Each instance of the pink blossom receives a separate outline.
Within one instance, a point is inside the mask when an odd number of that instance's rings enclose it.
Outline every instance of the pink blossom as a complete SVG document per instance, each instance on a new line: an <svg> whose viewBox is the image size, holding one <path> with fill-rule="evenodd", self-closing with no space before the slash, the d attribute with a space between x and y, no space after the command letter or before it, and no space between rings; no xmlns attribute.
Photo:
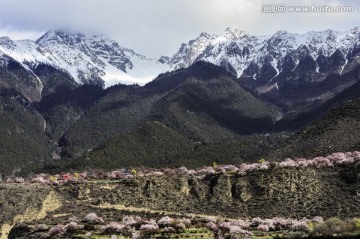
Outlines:
<svg viewBox="0 0 360 239"><path fill-rule="evenodd" d="M351 156L356 160L360 160L360 152L359 151L355 151L351 153L353 154Z"/></svg>
<svg viewBox="0 0 360 239"><path fill-rule="evenodd" d="M336 161L346 158L346 155L344 153L338 152L336 153L334 153L326 157L329 159L329 160L334 162L335 161Z"/></svg>
<svg viewBox="0 0 360 239"><path fill-rule="evenodd" d="M317 157L312 160L315 162L315 166L319 168L322 167L329 167L333 166L333 165L328 158L322 157Z"/></svg>
<svg viewBox="0 0 360 239"><path fill-rule="evenodd" d="M185 167L180 167L178 170L179 173L183 174L187 174L188 173L188 169Z"/></svg>
<svg viewBox="0 0 360 239"><path fill-rule="evenodd" d="M301 168L305 167L308 167L309 166L309 162L304 160L305 161L298 161L297 163L298 167L303 167Z"/></svg>
<svg viewBox="0 0 360 239"><path fill-rule="evenodd" d="M195 170L189 170L187 174L189 175L193 175L197 173L196 172Z"/></svg>
<svg viewBox="0 0 360 239"><path fill-rule="evenodd" d="M14 179L15 183L25 183L25 179L21 177L17 177Z"/></svg>
<svg viewBox="0 0 360 239"><path fill-rule="evenodd" d="M270 163L269 164L263 163L261 165L260 163L259 170L265 170L269 169Z"/></svg>
<svg viewBox="0 0 360 239"><path fill-rule="evenodd" d="M214 171L213 167L204 167L196 172L199 174L213 174L215 173L215 169Z"/></svg>
<svg viewBox="0 0 360 239"><path fill-rule="evenodd" d="M119 233L123 230L125 229L125 225L117 223L118 222L110 222L110 223L106 225L101 228L102 230L108 233Z"/></svg>
<svg viewBox="0 0 360 239"><path fill-rule="evenodd" d="M267 231L265 232L269 231L269 226L267 225L262 224L258 226L257 229L257 230L262 231Z"/></svg>
<svg viewBox="0 0 360 239"><path fill-rule="evenodd" d="M139 233L135 231L132 233L132 237L130 238L135 239L140 239L141 237Z"/></svg>
<svg viewBox="0 0 360 239"><path fill-rule="evenodd" d="M292 223L292 225L290 227L291 230L296 231L309 231L309 227L306 221L305 220L297 221L295 219Z"/></svg>
<svg viewBox="0 0 360 239"><path fill-rule="evenodd" d="M279 163L279 167L296 167L298 166L296 162L289 158L288 158L283 161Z"/></svg>
<svg viewBox="0 0 360 239"><path fill-rule="evenodd" d="M226 171L231 171L229 172L233 171L237 171L239 169L235 166L233 165L229 165L226 167L225 168Z"/></svg>
<svg viewBox="0 0 360 239"><path fill-rule="evenodd" d="M338 164L351 164L355 162L354 158L350 157L346 157L348 158L346 158L341 159L335 162Z"/></svg>
<svg viewBox="0 0 360 239"><path fill-rule="evenodd" d="M174 228L172 227L165 227L163 230L163 232L172 233L176 232Z"/></svg>
<svg viewBox="0 0 360 239"><path fill-rule="evenodd" d="M163 217L160 219L159 220L157 223L159 226L167 226L171 224L171 223L175 220L167 216L166 216L164 217Z"/></svg>
<svg viewBox="0 0 360 239"><path fill-rule="evenodd" d="M106 174L107 178L111 179L115 179L116 177L116 176L115 172L109 172L108 174L107 172L107 176Z"/></svg>
<svg viewBox="0 0 360 239"><path fill-rule="evenodd" d="M90 213L86 215L85 218L85 222L93 224L102 223L104 222L103 218L97 216L96 213Z"/></svg>
<svg viewBox="0 0 360 239"><path fill-rule="evenodd" d="M163 172L166 174L172 175L176 174L176 170L170 168L167 168L163 169Z"/></svg>
<svg viewBox="0 0 360 239"><path fill-rule="evenodd" d="M316 217L315 217L310 221L318 223L323 223L324 221L324 219L322 217L318 216Z"/></svg>
<svg viewBox="0 0 360 239"><path fill-rule="evenodd" d="M206 222L206 228L210 229L210 230L214 231L218 230L218 225L216 223L212 222L208 222L207 224Z"/></svg>
<svg viewBox="0 0 360 239"><path fill-rule="evenodd" d="M157 230L159 229L157 225L155 224L156 225L152 224L144 224L146 225L141 225L140 230L145 231L150 231Z"/></svg>
<svg viewBox="0 0 360 239"><path fill-rule="evenodd" d="M38 176L32 179L31 180L32 183L41 183L46 184L50 183L50 181L46 179L42 176Z"/></svg>
<svg viewBox="0 0 360 239"><path fill-rule="evenodd" d="M64 226L60 224L58 225L57 225L51 228L48 232L49 236L51 237L57 235L62 235L66 234L66 230Z"/></svg>
<svg viewBox="0 0 360 239"><path fill-rule="evenodd" d="M191 220L186 218L180 218L176 219L177 224L178 223L182 223L187 227L191 225Z"/></svg>
<svg viewBox="0 0 360 239"><path fill-rule="evenodd" d="M150 172L144 176L161 176L165 173L158 171L153 171L151 172Z"/></svg>
<svg viewBox="0 0 360 239"><path fill-rule="evenodd" d="M138 223L134 218L133 216L124 216L122 220L122 221L126 226L130 226L134 225Z"/></svg>
<svg viewBox="0 0 360 239"><path fill-rule="evenodd" d="M67 231L75 231L81 228L80 227L76 222L71 222L65 225L66 232Z"/></svg>
<svg viewBox="0 0 360 239"><path fill-rule="evenodd" d="M12 183L15 181L11 178L9 177L7 178L6 178L5 182L8 183Z"/></svg>

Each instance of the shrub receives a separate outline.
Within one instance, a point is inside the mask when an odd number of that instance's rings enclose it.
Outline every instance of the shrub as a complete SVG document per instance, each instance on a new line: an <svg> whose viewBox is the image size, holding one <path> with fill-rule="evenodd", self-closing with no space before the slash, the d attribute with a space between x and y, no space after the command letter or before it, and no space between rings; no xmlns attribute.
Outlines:
<svg viewBox="0 0 360 239"><path fill-rule="evenodd" d="M36 231L45 231L49 230L49 227L45 224L39 224L37 225L36 226Z"/></svg>
<svg viewBox="0 0 360 239"><path fill-rule="evenodd" d="M333 233L338 233L345 232L346 230L346 222L345 222L338 218L330 218L325 221L325 222L329 228L330 232Z"/></svg>
<svg viewBox="0 0 360 239"><path fill-rule="evenodd" d="M177 231L172 227L165 227L163 230L163 232L168 233L174 233Z"/></svg>
<svg viewBox="0 0 360 239"><path fill-rule="evenodd" d="M159 227L165 227L170 225L170 224L175 220L167 216L166 216L164 217L163 217L160 219L159 220L157 223Z"/></svg>
<svg viewBox="0 0 360 239"><path fill-rule="evenodd" d="M75 222L71 222L67 224L66 223L65 228L67 232L71 232L71 233L75 232L80 229L82 228Z"/></svg>
<svg viewBox="0 0 360 239"><path fill-rule="evenodd" d="M134 176L136 176L137 172L137 170L133 168L131 171L131 174Z"/></svg>
<svg viewBox="0 0 360 239"><path fill-rule="evenodd" d="M257 230L261 231L265 231L265 232L269 231L269 226L267 225L261 224L263 225L259 225L257 228Z"/></svg>
<svg viewBox="0 0 360 239"><path fill-rule="evenodd" d="M131 239L140 239L141 237L141 236L138 232L134 231L131 236Z"/></svg>
<svg viewBox="0 0 360 239"><path fill-rule="evenodd" d="M314 226L313 222L309 221L310 222L307 222L309 230L309 231L313 231L314 230Z"/></svg>
<svg viewBox="0 0 360 239"><path fill-rule="evenodd" d="M237 226L232 226L234 227L231 227L229 232L230 236L231 239L244 239L251 238L253 234L250 231L244 230Z"/></svg>
<svg viewBox="0 0 360 239"><path fill-rule="evenodd" d="M188 169L185 167L180 167L178 170L179 173L183 174L187 174L188 173Z"/></svg>
<svg viewBox="0 0 360 239"><path fill-rule="evenodd" d="M159 229L157 225L151 224L144 224L146 225L141 225L140 229L141 233L140 231L141 238L149 238L153 235L158 233L159 231Z"/></svg>
<svg viewBox="0 0 360 239"><path fill-rule="evenodd" d="M50 181L41 176L38 176L32 179L31 180L32 183L41 183L46 184L50 183Z"/></svg>
<svg viewBox="0 0 360 239"><path fill-rule="evenodd" d="M355 218L355 226L356 230L360 230L360 219L359 218Z"/></svg>
<svg viewBox="0 0 360 239"><path fill-rule="evenodd" d="M322 217L318 216L316 217L315 217L310 221L317 223L323 223L324 221L324 219Z"/></svg>
<svg viewBox="0 0 360 239"><path fill-rule="evenodd" d="M215 222L209 221L211 222L206 223L206 228L207 228L212 231L216 231L220 228L218 226Z"/></svg>
<svg viewBox="0 0 360 239"><path fill-rule="evenodd" d="M80 221L76 216L72 216L68 218L68 222L79 222Z"/></svg>
<svg viewBox="0 0 360 239"><path fill-rule="evenodd" d="M177 222L174 226L174 229L178 232L184 232L186 230L186 226L185 224L181 222Z"/></svg>
<svg viewBox="0 0 360 239"><path fill-rule="evenodd" d="M15 180L14 178L15 183L25 183L25 182L24 178L20 177L15 177Z"/></svg>
<svg viewBox="0 0 360 239"><path fill-rule="evenodd" d="M102 227L101 229L103 230L103 234L120 233L124 230L126 226L122 224L120 224L116 222L111 222L107 225Z"/></svg>
<svg viewBox="0 0 360 239"><path fill-rule="evenodd" d="M95 224L104 223L104 222L103 218L97 216L96 213L90 213L86 215L85 218L85 222L92 224Z"/></svg>
<svg viewBox="0 0 360 239"><path fill-rule="evenodd" d="M298 166L296 162L291 159L289 159L289 158L279 163L279 167L296 167Z"/></svg>
<svg viewBox="0 0 360 239"><path fill-rule="evenodd" d="M52 237L58 235L65 235L66 233L66 227L65 229L64 225L58 224L60 225L57 225L51 228L48 232L49 236Z"/></svg>
<svg viewBox="0 0 360 239"><path fill-rule="evenodd" d="M308 226L307 221L303 220L304 221L293 221L292 225L290 227L291 230L294 231L302 231L307 232L311 229L309 229L309 224Z"/></svg>
<svg viewBox="0 0 360 239"><path fill-rule="evenodd" d="M191 220L186 218L180 218L182 219L178 218L180 219L176 219L176 223L183 223L186 227L190 227L191 225Z"/></svg>
<svg viewBox="0 0 360 239"><path fill-rule="evenodd" d="M122 220L123 224L127 226L132 226L137 224L138 223L134 218L133 216L124 216Z"/></svg>

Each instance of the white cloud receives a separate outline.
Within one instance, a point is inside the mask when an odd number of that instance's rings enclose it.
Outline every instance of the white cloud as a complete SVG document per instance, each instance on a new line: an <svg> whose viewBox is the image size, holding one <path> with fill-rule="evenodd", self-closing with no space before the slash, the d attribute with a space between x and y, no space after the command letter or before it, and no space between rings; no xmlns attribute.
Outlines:
<svg viewBox="0 0 360 239"><path fill-rule="evenodd" d="M270 34L283 29L293 32L300 33L312 30L324 30L329 28L337 30L345 30L360 25L360 4L355 0L332 1L318 0L306 0L301 2L294 0L165 0L54 0L0 0L0 34L8 34L16 37L27 36L34 37L49 29L66 28L77 31L106 33L118 41L121 45L132 48L141 53L157 57L163 54L170 54L175 52L181 43L197 37L200 32L219 33L223 32L226 27L236 27L251 32L262 34ZM350 5L355 6L355 13L283 13L269 14L261 13L261 5L274 3L292 5Z"/></svg>

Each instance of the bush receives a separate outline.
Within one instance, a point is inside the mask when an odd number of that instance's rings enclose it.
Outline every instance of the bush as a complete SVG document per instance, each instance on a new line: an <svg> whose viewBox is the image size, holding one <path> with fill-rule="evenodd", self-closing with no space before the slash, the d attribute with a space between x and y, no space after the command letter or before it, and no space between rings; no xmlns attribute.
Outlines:
<svg viewBox="0 0 360 239"><path fill-rule="evenodd" d="M124 216L122 220L123 224L127 226L133 226L137 224L138 224L137 220L134 220L136 219L132 216Z"/></svg>
<svg viewBox="0 0 360 239"><path fill-rule="evenodd" d="M66 233L66 229L64 225L58 224L60 225L57 225L51 228L48 232L49 236L52 237L56 236L57 235L65 235Z"/></svg>
<svg viewBox="0 0 360 239"><path fill-rule="evenodd" d="M353 223L354 225L356 230L360 230L360 219L359 218L355 218L353 219Z"/></svg>
<svg viewBox="0 0 360 239"><path fill-rule="evenodd" d="M175 220L167 216L164 216L166 217L161 217L163 218L159 219L157 223L160 228L162 228L170 225L170 224Z"/></svg>
<svg viewBox="0 0 360 239"><path fill-rule="evenodd" d="M327 224L323 223L314 223L313 230L314 232L322 235L326 235L330 233L330 230Z"/></svg>
<svg viewBox="0 0 360 239"><path fill-rule="evenodd" d="M107 225L102 227L101 229L103 230L103 234L120 233L124 230L126 226L122 224L120 224L116 222L111 222Z"/></svg>
<svg viewBox="0 0 360 239"><path fill-rule="evenodd" d="M92 224L95 224L104 223L104 222L103 218L97 216L96 213L90 213L86 215L85 218L85 222Z"/></svg>
<svg viewBox="0 0 360 239"><path fill-rule="evenodd" d="M140 232L141 238L149 238L153 235L159 233L159 229L157 225L151 224L144 224L146 225L141 225L140 229L141 233Z"/></svg>
<svg viewBox="0 0 360 239"><path fill-rule="evenodd" d="M269 231L269 226L267 225L261 224L263 225L259 225L257 228L257 230L261 231L265 231L265 232Z"/></svg>
<svg viewBox="0 0 360 239"><path fill-rule="evenodd" d="M345 232L347 227L347 223L338 218L330 218L325 221L325 222L329 228L331 234L332 233L340 233Z"/></svg>
<svg viewBox="0 0 360 239"><path fill-rule="evenodd" d="M45 224L39 224L37 225L36 226L36 231L45 231L49 230L48 226Z"/></svg>
<svg viewBox="0 0 360 239"><path fill-rule="evenodd" d="M65 227L66 231L69 232L73 233L80 229L81 227L75 222L71 222L65 225Z"/></svg>

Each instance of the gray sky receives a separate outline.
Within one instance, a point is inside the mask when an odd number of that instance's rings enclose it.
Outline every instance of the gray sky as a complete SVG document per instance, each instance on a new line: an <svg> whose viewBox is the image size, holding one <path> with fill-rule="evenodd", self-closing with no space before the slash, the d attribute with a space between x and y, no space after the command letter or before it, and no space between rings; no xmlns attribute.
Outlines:
<svg viewBox="0 0 360 239"><path fill-rule="evenodd" d="M360 25L360 0L301 0L167 0L0 0L0 36L7 35L14 39L22 39L26 38L35 39L39 37L46 31L52 29L65 29L93 33L104 33L118 41L121 46L131 48L138 52L151 57L158 57L162 55L171 55L177 51L181 44L197 37L201 32L216 33L223 33L226 27L234 27L254 33L261 34L270 34L280 30L287 30L294 33L331 29L338 30L347 30ZM331 12L291 13L287 10L283 13L264 13L260 10L264 4L286 4L286 7L293 6L320 6L324 5L333 6L355 6L354 12L348 13Z"/></svg>

